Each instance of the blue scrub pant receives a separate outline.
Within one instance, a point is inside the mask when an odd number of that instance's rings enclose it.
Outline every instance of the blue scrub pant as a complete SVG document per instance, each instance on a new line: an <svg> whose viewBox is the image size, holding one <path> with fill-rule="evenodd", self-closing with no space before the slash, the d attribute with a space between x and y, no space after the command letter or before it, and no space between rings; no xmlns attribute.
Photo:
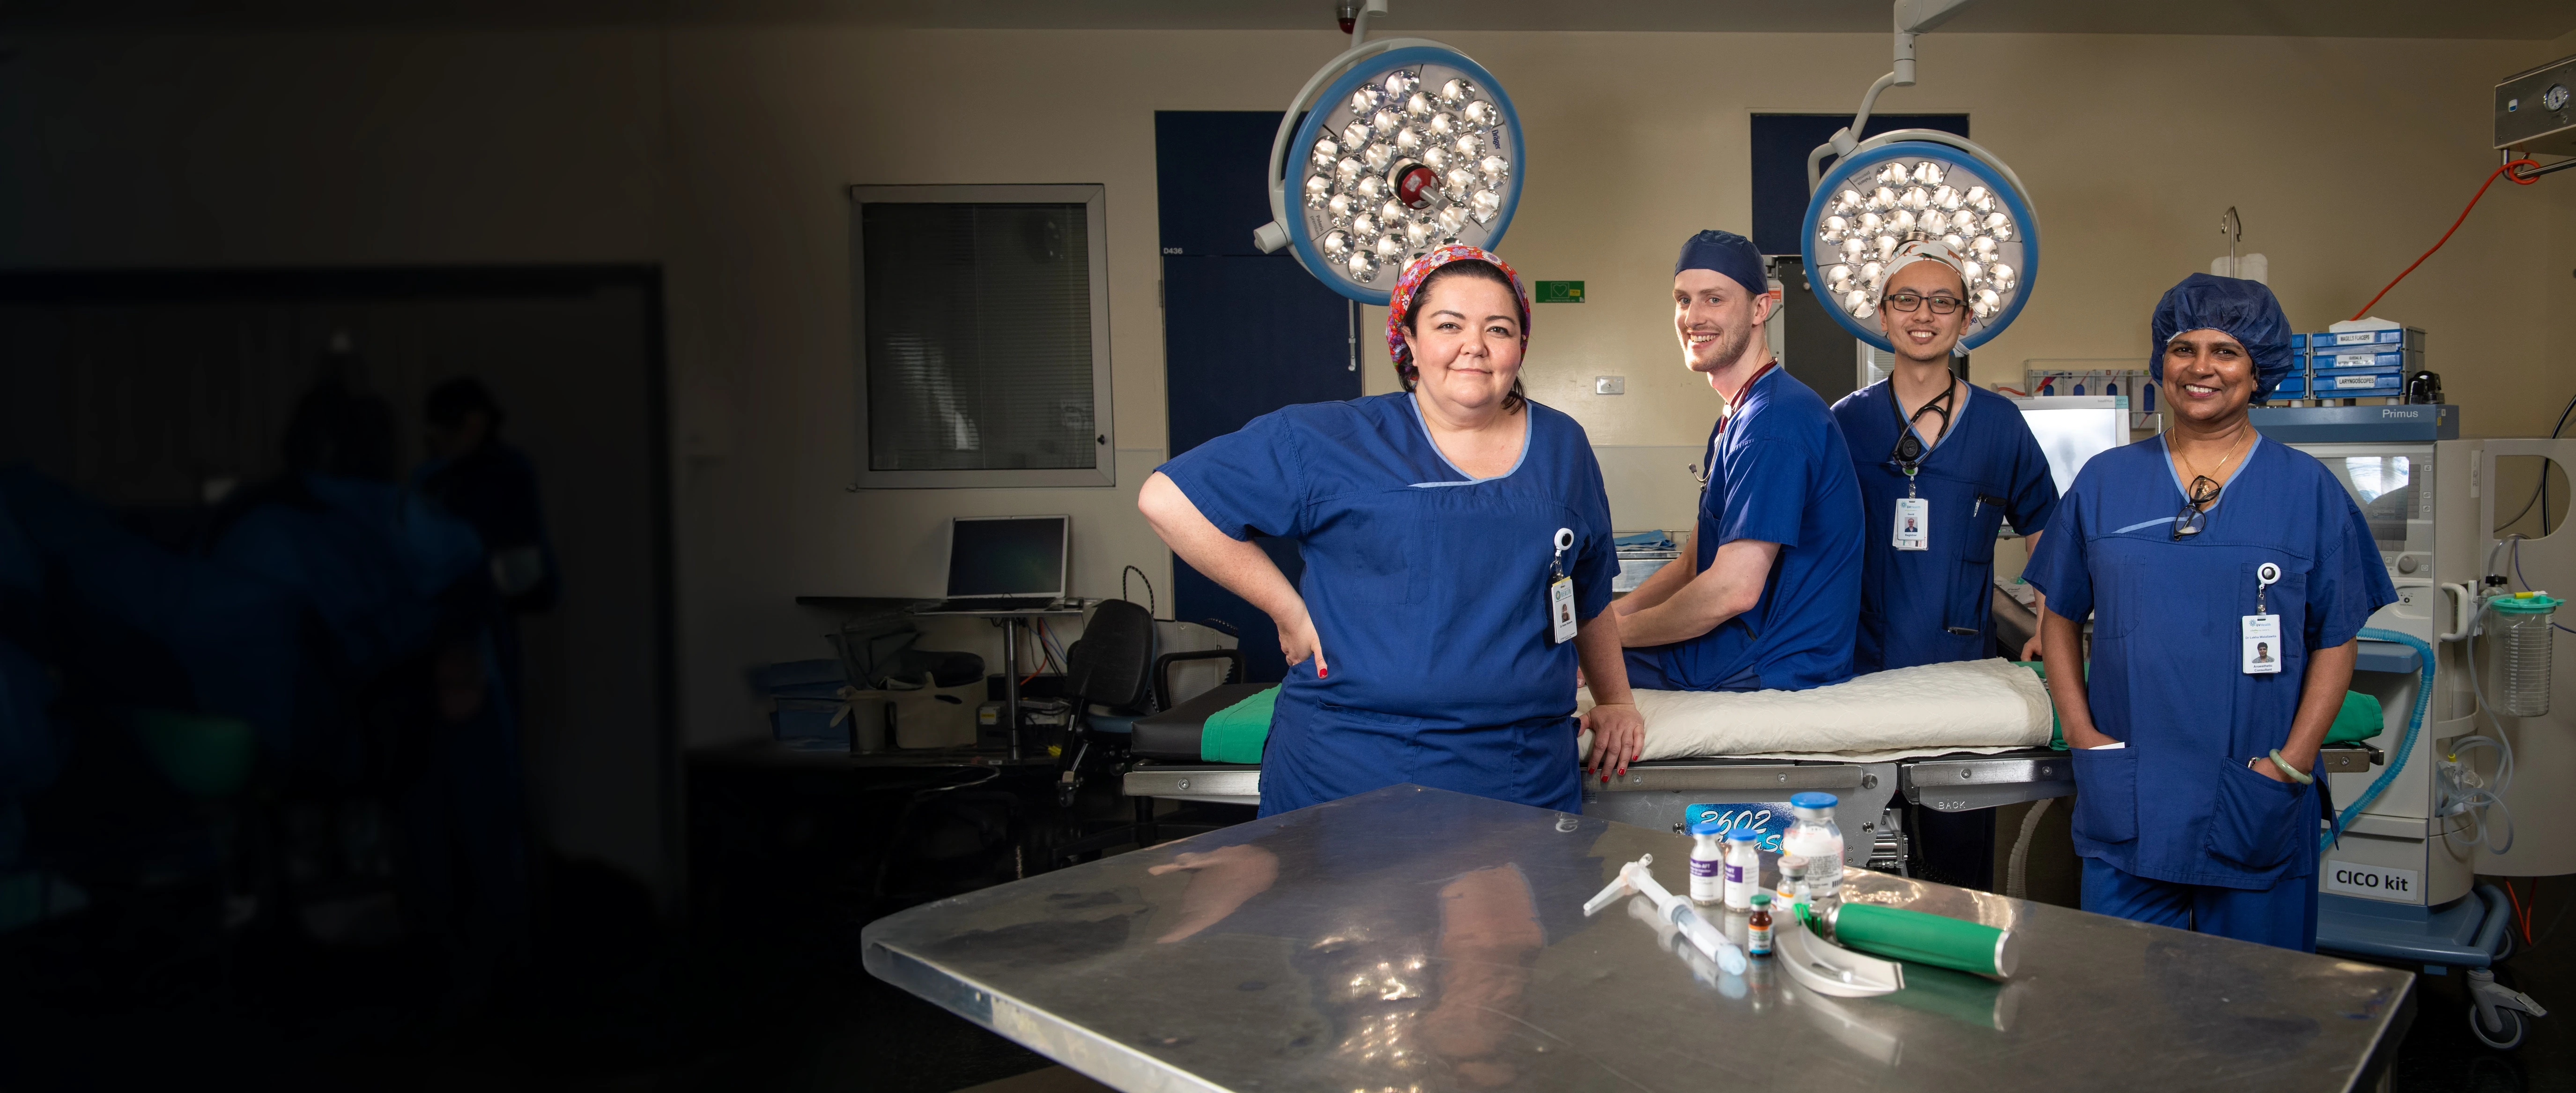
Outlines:
<svg viewBox="0 0 2576 1093"><path fill-rule="evenodd" d="M2081 910L2311 953L2316 951L2318 888L2314 875L2283 878L2267 889L2249 890L2169 882L2135 876L2095 858L2084 858L2081 880Z"/></svg>

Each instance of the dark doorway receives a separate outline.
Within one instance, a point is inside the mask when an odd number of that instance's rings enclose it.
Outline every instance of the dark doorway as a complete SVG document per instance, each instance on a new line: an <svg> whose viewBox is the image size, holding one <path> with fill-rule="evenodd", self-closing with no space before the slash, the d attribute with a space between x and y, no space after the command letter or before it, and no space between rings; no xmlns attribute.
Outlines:
<svg viewBox="0 0 2576 1093"><path fill-rule="evenodd" d="M1156 126L1170 454L1175 456L1286 405L1357 398L1363 392L1355 355L1356 305L1323 286L1287 254L1261 255L1252 245L1252 231L1270 218L1263 178L1280 113L1159 111ZM1220 620L1237 633L1253 681L1283 679L1285 667L1269 617L1174 558L1174 617L1186 621ZM1260 538L1261 544L1293 583L1302 576L1302 564L1292 543Z"/></svg>
<svg viewBox="0 0 2576 1093"><path fill-rule="evenodd" d="M287 414L336 340L355 355L354 387L389 404L402 471L423 457L423 397L434 384L468 375L485 384L506 415L498 436L526 454L537 475L545 525L561 569L560 597L520 623L526 696L518 731L526 760L529 822L539 848L607 866L675 903L679 866L676 735L672 714L671 577L660 271L650 266L339 270L23 273L0 276L0 466L20 463L133 516L182 521L278 473Z"/></svg>
<svg viewBox="0 0 2576 1093"><path fill-rule="evenodd" d="M1807 284L1801 260L1803 219L1811 196L1806 177L1806 156L1851 121L1848 114L1755 114L1751 120L1752 239L1764 255L1772 256L1773 274L1782 283L1785 328L1782 366L1830 403L1856 389L1858 341L1835 322ZM1928 129L1969 137L1969 117L1962 114L1874 114L1862 134L1865 138L1898 129Z"/></svg>

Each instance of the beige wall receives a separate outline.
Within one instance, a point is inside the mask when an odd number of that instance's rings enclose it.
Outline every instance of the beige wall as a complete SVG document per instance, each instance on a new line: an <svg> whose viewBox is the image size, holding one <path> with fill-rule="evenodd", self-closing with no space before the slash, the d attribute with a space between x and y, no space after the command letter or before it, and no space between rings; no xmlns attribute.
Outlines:
<svg viewBox="0 0 2576 1093"><path fill-rule="evenodd" d="M1313 33L889 32L806 27L576 32L35 37L0 67L0 264L8 267L658 261L667 269L675 411L683 718L691 742L737 739L762 731L739 670L751 662L818 655L828 618L792 606L796 594L933 592L941 521L954 514L1045 511L1077 516L1077 592L1114 595L1120 565L1142 565L1169 599L1168 559L1131 511L1133 490L1165 446L1152 131L1155 109L1276 110L1338 41ZM1923 87L1888 93L1888 110L1960 112L2033 189L2048 257L2028 311L1978 356L1982 376L2016 373L2025 358L2137 356L2156 293L2221 250L2217 213L2237 205L2296 324L2313 329L2345 316L2438 236L2490 166L2488 89L2499 76L2576 50L2576 41L2530 42L1934 35L1922 41ZM1670 253L1691 229L1745 226L1750 113L1847 110L1885 63L1884 36L1440 34L1496 71L1520 106L1530 147L1525 199L1505 251L1530 278L1587 280L1591 303L1542 308L1527 374L1533 395L1578 416L1602 448L1623 526L1686 521L1690 463L1715 404L1675 363L1665 301ZM1118 488L1081 491L856 491L843 185L858 183L1095 182L1107 185ZM2498 187L2448 246L2376 310L2433 332L2433 362L2477 435L2539 433L2576 376L2576 177ZM1627 375L1627 396L1588 395L1596 374ZM962 628L945 643L990 642L989 631ZM1368 389L1392 386L1377 349Z"/></svg>

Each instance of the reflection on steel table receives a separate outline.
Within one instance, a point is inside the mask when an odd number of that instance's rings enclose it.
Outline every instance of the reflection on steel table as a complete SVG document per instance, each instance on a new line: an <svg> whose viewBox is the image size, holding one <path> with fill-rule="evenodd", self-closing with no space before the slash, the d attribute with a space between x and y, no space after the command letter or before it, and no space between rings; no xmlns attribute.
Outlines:
<svg viewBox="0 0 2576 1093"><path fill-rule="evenodd" d="M1672 931L1623 912L1584 917L1581 905L1639 855L1653 853L1658 881L1681 887L1687 837L1421 787L1397 786L910 909L871 924L862 935L866 966L877 975L1108 1084L1126 1090L1701 1090L1745 1081L1830 1089L2345 1089L2407 1010L2408 974L1864 871L1846 873L1846 898L1961 917L2017 931L2025 940L2020 971L2010 983L1908 964L1904 990L1874 998L1827 998L1793 982L1773 959L1756 959L1742 976L1722 972ZM1710 916L1741 942L1742 914Z"/></svg>

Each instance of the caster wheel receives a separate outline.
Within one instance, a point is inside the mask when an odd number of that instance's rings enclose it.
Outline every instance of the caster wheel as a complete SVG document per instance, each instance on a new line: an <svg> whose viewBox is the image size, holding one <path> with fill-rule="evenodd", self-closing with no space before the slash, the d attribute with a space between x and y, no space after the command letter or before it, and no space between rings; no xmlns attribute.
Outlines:
<svg viewBox="0 0 2576 1093"><path fill-rule="evenodd" d="M2472 1005L2466 1014L2474 1036L2484 1045L2498 1051L2512 1050L2520 1045L2526 1036L2529 1020L2525 1014L2517 1010L2499 1009L2495 1012L2504 1024L2501 1029L2491 1030L2481 1021L2478 1009Z"/></svg>

